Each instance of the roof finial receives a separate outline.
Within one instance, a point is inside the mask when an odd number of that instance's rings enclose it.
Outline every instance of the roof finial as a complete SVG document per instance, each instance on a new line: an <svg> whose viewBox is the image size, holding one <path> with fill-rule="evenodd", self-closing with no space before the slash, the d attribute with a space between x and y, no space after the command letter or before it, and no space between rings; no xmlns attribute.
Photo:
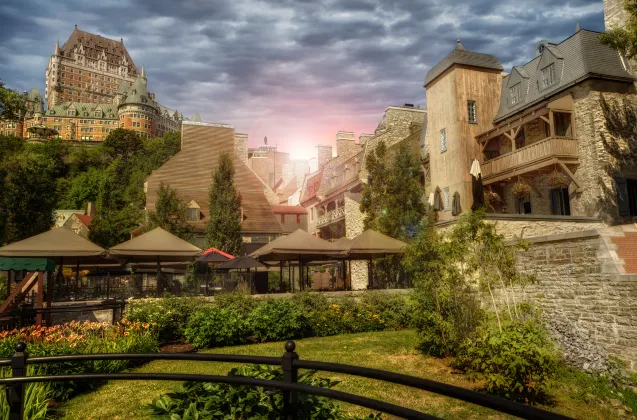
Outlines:
<svg viewBox="0 0 637 420"><path fill-rule="evenodd" d="M54 48L54 55L59 55L60 53L59 40L57 40Z"/></svg>
<svg viewBox="0 0 637 420"><path fill-rule="evenodd" d="M144 78L146 78L146 75L144 65L142 65L141 73L141 77Z"/></svg>
<svg viewBox="0 0 637 420"><path fill-rule="evenodd" d="M454 49L458 50L462 50L466 51L466 50L462 44L460 40L461 39L457 39L456 48Z"/></svg>
<svg viewBox="0 0 637 420"><path fill-rule="evenodd" d="M580 29L579 22L577 22L575 27L575 31L576 33L580 31Z"/></svg>
<svg viewBox="0 0 637 420"><path fill-rule="evenodd" d="M77 24L75 24L75 29L77 29Z"/></svg>

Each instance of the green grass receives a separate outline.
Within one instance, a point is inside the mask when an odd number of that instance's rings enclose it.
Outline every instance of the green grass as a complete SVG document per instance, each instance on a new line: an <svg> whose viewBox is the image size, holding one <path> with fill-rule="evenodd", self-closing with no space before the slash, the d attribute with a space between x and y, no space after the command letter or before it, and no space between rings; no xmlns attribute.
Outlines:
<svg viewBox="0 0 637 420"><path fill-rule="evenodd" d="M414 349L417 343L417 334L413 331L405 330L357 334L297 340L297 351L301 358L342 363L382 369L421 377L473 389L477 386L461 375L453 373L447 360L423 356ZM173 382L149 381L114 381L93 392L76 397L60 408L60 416L65 419L150 419L149 411L143 406L162 394L173 390L177 384ZM427 392L364 378L321 372L320 375L342 381L335 389L386 401L418 410L443 418L482 419L507 419L512 417L484 408ZM570 416L583 419L608 419L619 418L614 410L597 400L580 398L587 388L576 377L569 377L555 386L554 395L556 405L548 409ZM225 374L235 365L223 363L156 361L134 370L138 372L190 373L207 374ZM279 356L284 352L282 343L267 343L214 349L218 353ZM347 409L352 413L363 414L370 410L347 405Z"/></svg>

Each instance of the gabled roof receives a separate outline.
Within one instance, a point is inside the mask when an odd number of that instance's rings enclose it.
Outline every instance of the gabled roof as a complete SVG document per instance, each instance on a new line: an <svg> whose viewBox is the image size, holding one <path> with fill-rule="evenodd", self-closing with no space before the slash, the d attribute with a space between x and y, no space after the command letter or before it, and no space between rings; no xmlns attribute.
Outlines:
<svg viewBox="0 0 637 420"><path fill-rule="evenodd" d="M322 168L315 173L306 175L304 186L301 197L300 202L303 203L315 197L319 189L322 177ZM311 188L312 192L309 192Z"/></svg>
<svg viewBox="0 0 637 420"><path fill-rule="evenodd" d="M473 52L466 50L458 39L456 48L430 70L427 74L424 83L425 87L446 70L452 66L457 64L496 70L504 70L500 62L495 56L491 55Z"/></svg>
<svg viewBox="0 0 637 420"><path fill-rule="evenodd" d="M93 216L75 213L73 215L84 225L88 228L92 219L92 217Z"/></svg>
<svg viewBox="0 0 637 420"><path fill-rule="evenodd" d="M600 33L586 30L581 30L556 45L549 45L545 48L543 53L522 66L514 67L523 77L525 73L529 77L524 80L516 80L517 75L513 72L503 78L499 110L493 121L497 122L509 117L589 77L601 78L628 82L632 83L636 78L625 70L618 52L606 45L601 44L599 37ZM552 64L554 65L555 82L547 88L542 88L542 70ZM520 102L511 105L511 93L510 88L519 82L521 83L520 92Z"/></svg>

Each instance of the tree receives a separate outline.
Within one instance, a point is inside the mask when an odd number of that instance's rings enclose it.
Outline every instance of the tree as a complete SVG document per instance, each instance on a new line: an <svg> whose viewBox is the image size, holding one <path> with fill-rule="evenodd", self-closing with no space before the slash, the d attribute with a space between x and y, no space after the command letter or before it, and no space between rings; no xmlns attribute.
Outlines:
<svg viewBox="0 0 637 420"><path fill-rule="evenodd" d="M70 179L67 183L67 187L64 195L61 199L58 205L59 208L74 209L82 209L86 208L88 202L97 202L103 175L103 171L96 168L90 168L90 169L77 175L76 177Z"/></svg>
<svg viewBox="0 0 637 420"><path fill-rule="evenodd" d="M126 241L130 239L132 231L139 226L142 218L142 212L133 206L127 205L120 209L100 209L97 214L91 221L89 235L89 240L105 248L109 248Z"/></svg>
<svg viewBox="0 0 637 420"><path fill-rule="evenodd" d="M419 223L425 213L425 209L422 199L424 192L419 182L420 165L406 144L401 144L392 160L388 159L386 146L382 141L374 151L370 153L366 161L366 168L369 174L369 183L363 186L363 199L361 205L361 211L365 213L364 229L373 229L392 237L405 240L414 237Z"/></svg>
<svg viewBox="0 0 637 420"><path fill-rule="evenodd" d="M6 88L1 79L0 82L0 120L19 120L24 116L26 109L26 96L11 89Z"/></svg>
<svg viewBox="0 0 637 420"><path fill-rule="evenodd" d="M114 130L104 139L103 144L104 149L111 157L114 160L118 158L125 162L131 161L137 153L143 150L143 141L136 131L119 128Z"/></svg>
<svg viewBox="0 0 637 420"><path fill-rule="evenodd" d="M47 156L28 149L4 159L0 164L0 221L0 243L10 243L30 237L48 230L53 226L54 219L53 214L57 200L56 189L56 180L54 176L54 164Z"/></svg>
<svg viewBox="0 0 637 420"><path fill-rule="evenodd" d="M637 3L633 0L626 0L624 3L624 8L628 16L628 20L625 27L611 29L600 35L600 41L604 44L608 45L622 54L629 59L631 59L637 56Z"/></svg>
<svg viewBox="0 0 637 420"><path fill-rule="evenodd" d="M213 172L213 177L209 193L209 207L210 219L206 227L206 246L217 248L234 255L239 253L243 242L241 236L241 197L234 184L234 168L229 153L225 152L220 155L218 167Z"/></svg>
<svg viewBox="0 0 637 420"><path fill-rule="evenodd" d="M185 240L191 239L192 235L192 231L187 221L187 204L178 196L176 191L171 189L169 185L164 185L162 181L157 191L157 200L155 206L155 211L148 212L148 222L144 228L145 231L149 231L157 227L159 227Z"/></svg>

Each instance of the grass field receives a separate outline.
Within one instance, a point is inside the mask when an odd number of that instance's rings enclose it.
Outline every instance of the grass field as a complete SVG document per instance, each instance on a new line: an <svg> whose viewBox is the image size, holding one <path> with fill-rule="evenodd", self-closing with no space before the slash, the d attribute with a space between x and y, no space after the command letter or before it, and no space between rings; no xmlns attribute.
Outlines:
<svg viewBox="0 0 637 420"><path fill-rule="evenodd" d="M399 372L473 389L476 385L466 380L463 375L453 373L446 360L423 356L414 349L417 343L417 337L414 331L405 330L357 334L297 340L297 351L301 358L350 364ZM114 381L93 392L79 396L60 407L60 417L66 419L150 419L150 413L144 406L163 393L171 391L177 384L172 382L150 381ZM329 377L342 382L335 389L386 401L418 410L443 418L480 419L505 419L513 417L467 403L398 385L346 375L321 372L320 376ZM616 411L597 399L585 398L587 390L579 388L576 381L565 381L555 385L553 395L556 402L554 407L542 407L573 417L583 419L609 419L618 418ZM235 365L223 363L156 361L135 370L138 372L225 374ZM276 356L284 354L283 343L267 343L214 349L218 353ZM370 410L347 405L346 409L352 413L363 414Z"/></svg>

